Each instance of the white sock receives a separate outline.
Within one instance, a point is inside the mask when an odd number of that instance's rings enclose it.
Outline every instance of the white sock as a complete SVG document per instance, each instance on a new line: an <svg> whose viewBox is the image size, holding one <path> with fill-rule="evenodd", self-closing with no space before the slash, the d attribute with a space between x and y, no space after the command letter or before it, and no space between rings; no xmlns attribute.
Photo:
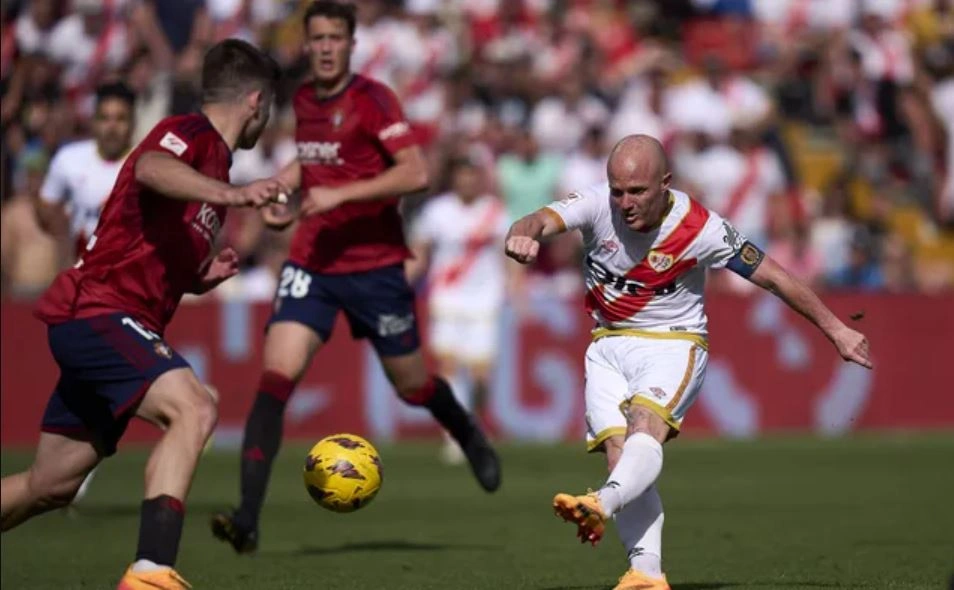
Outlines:
<svg viewBox="0 0 954 590"><path fill-rule="evenodd" d="M626 552L632 568L651 578L662 578L661 553L662 530L664 519L663 507L656 486L652 484L642 495L627 504L615 514L614 518L616 522L618 534Z"/></svg>
<svg viewBox="0 0 954 590"><path fill-rule="evenodd" d="M663 459L662 445L651 436L645 433L638 432L629 437L625 442L619 461L611 473L606 483L598 492L600 502L607 516L613 515L624 506L641 495L655 482L661 471Z"/></svg>
<svg viewBox="0 0 954 590"><path fill-rule="evenodd" d="M135 572L144 572L160 570L169 568L169 566L160 565L152 561L145 559L140 559L133 563L131 569Z"/></svg>

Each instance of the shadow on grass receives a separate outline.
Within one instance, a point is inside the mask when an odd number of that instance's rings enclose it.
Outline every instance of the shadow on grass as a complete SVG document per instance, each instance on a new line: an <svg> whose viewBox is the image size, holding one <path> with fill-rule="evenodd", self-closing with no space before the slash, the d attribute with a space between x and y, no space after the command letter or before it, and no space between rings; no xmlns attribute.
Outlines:
<svg viewBox="0 0 954 590"><path fill-rule="evenodd" d="M734 588L763 588L786 587L819 588L843 588L848 589L863 587L857 585L811 581L792 581L780 582L776 581L768 582L757 581L747 582L716 582L681 583L671 584L672 590L716 590ZM599 585L549 586L539 590L607 590L613 586L610 584Z"/></svg>
<svg viewBox="0 0 954 590"><path fill-rule="evenodd" d="M336 554L390 551L401 552L424 552L478 550L491 550L496 548L490 545L471 544L420 543L401 540L393 540L389 541L381 541L354 543L348 543L331 547L305 546L289 552L301 555L336 555Z"/></svg>

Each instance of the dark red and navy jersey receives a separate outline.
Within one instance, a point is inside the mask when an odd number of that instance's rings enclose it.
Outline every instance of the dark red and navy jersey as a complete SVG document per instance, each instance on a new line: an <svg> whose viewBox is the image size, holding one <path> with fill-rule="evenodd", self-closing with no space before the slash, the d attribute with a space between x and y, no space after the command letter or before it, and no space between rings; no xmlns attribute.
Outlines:
<svg viewBox="0 0 954 590"><path fill-rule="evenodd" d="M313 186L333 187L378 176L394 164L393 154L417 143L395 94L386 86L369 78L355 74L343 91L331 97L319 98L311 82L301 86L294 96L294 108L297 120L296 135L298 158L301 165L303 195ZM360 272L399 263L410 256L404 237L402 219L398 210L399 194L388 198L346 204L328 212L302 219L294 237L289 258L292 262L311 271L333 274Z"/></svg>
<svg viewBox="0 0 954 590"><path fill-rule="evenodd" d="M225 218L227 207L164 197L135 180L135 164L143 154L151 150L171 154L206 176L228 183L231 153L226 143L203 114L170 117L162 120L128 157L105 204L96 230L75 266L59 274L38 303L35 314L44 322L52 324L114 312L126 312L149 328L161 334L173 315L183 294L192 290L198 283L201 271L213 253L213 244Z"/></svg>

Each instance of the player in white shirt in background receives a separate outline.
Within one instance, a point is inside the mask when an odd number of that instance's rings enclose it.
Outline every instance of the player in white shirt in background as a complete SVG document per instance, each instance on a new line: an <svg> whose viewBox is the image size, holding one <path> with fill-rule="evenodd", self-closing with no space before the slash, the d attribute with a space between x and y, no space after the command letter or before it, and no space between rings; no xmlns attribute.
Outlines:
<svg viewBox="0 0 954 590"><path fill-rule="evenodd" d="M63 267L72 265L87 245L87 240L94 234L102 207L112 190L120 170L131 147L134 116L135 95L125 84L118 82L97 87L94 113L91 126L92 138L67 144L60 148L54 156L36 202L37 214L41 227L60 241L63 248ZM92 470L86 477L73 500L78 503L86 495L96 470Z"/></svg>
<svg viewBox="0 0 954 590"><path fill-rule="evenodd" d="M663 509L655 484L663 465L663 443L677 435L684 416L699 390L705 373L708 345L703 296L706 268L727 268L775 294L819 328L831 340L843 358L871 368L867 339L841 321L804 285L789 274L717 214L670 187L671 173L661 144L647 135L626 136L614 147L607 165L608 181L583 189L514 223L506 240L506 254L525 265L536 260L540 239L576 229L581 230L588 255L586 261L587 308L596 323L585 361L585 402L589 451L605 451L610 475L601 490L584 495L557 494L552 505L559 516L578 525L577 537L594 544L602 538L606 521L613 517L631 565L615 590L669 590L661 565Z"/></svg>
<svg viewBox="0 0 954 590"><path fill-rule="evenodd" d="M133 127L135 95L125 84L116 82L97 88L95 110L91 125L92 138L73 142L61 147L54 156L39 194L37 212L42 228L55 237L69 240L66 265L71 265L95 231L101 209L112 190L120 170L131 147L131 136Z"/></svg>
<svg viewBox="0 0 954 590"><path fill-rule="evenodd" d="M410 245L415 256L407 262L408 279L412 284L427 272L427 298L429 313L429 343L439 362L438 372L447 379L462 405L472 411L487 393L498 348L500 314L507 295L508 283L516 266L508 261L499 246L510 224L505 205L496 197L486 192L483 174L475 162L457 159L451 164L452 191L429 200L412 228ZM449 463L461 463L465 457L452 439L446 436L442 456ZM472 387L466 387L464 376L469 377Z"/></svg>

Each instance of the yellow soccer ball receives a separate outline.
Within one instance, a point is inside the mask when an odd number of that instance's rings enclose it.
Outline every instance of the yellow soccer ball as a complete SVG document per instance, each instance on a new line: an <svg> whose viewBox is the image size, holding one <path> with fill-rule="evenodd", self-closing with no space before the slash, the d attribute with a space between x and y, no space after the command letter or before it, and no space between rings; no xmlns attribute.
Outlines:
<svg viewBox="0 0 954 590"><path fill-rule="evenodd" d="M364 438L351 434L335 434L322 439L311 448L306 457L303 472L304 485L311 496L321 507L337 512L351 512L363 507L372 501L380 489L383 477L380 457L376 449Z"/></svg>

